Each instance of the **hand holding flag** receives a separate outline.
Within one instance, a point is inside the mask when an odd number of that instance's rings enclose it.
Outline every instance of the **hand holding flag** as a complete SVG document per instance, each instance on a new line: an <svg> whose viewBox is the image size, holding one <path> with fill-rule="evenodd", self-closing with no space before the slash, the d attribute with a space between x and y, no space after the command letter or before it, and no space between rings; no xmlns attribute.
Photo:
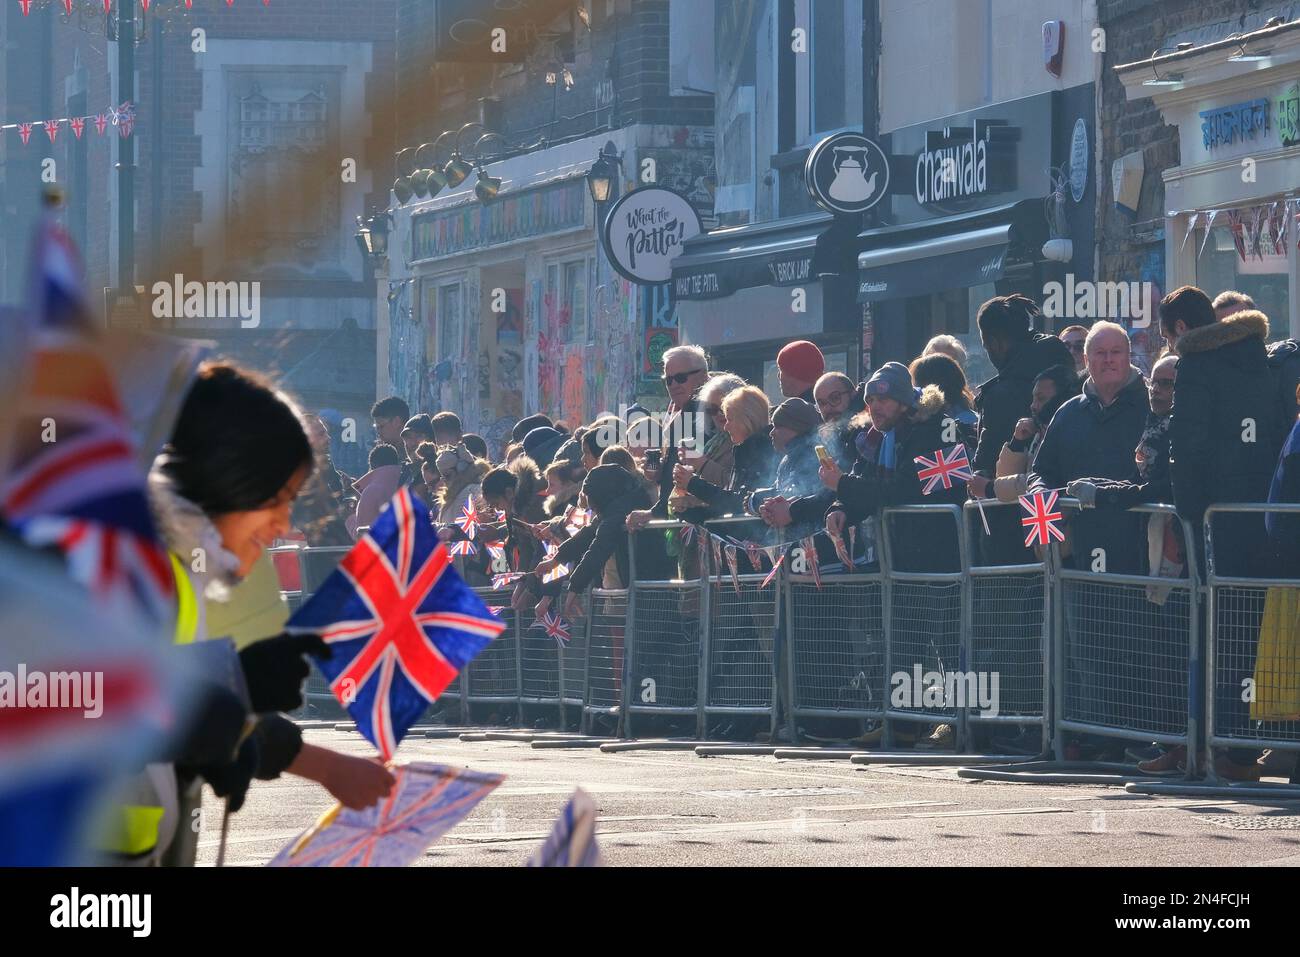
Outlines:
<svg viewBox="0 0 1300 957"><path fill-rule="evenodd" d="M952 489L956 480L969 481L973 477L964 444L958 443L952 450L939 449L933 454L933 458L918 456L914 458L914 462L921 467L918 473L918 480L925 483L921 493L928 495L932 493L941 481L944 489Z"/></svg>

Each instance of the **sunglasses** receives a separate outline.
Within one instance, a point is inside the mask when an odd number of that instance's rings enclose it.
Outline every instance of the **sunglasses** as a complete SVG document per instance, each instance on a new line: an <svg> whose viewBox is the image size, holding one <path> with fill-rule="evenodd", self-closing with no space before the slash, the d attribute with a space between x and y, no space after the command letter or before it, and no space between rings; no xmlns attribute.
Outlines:
<svg viewBox="0 0 1300 957"><path fill-rule="evenodd" d="M699 369L688 372L671 375L664 375L661 380L666 383L679 384L684 384L693 376L704 372L707 370Z"/></svg>

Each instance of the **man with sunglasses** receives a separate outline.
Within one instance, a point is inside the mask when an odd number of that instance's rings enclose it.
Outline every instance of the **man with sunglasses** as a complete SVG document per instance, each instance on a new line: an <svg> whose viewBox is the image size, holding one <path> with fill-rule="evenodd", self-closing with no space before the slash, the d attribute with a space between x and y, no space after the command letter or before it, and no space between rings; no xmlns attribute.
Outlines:
<svg viewBox="0 0 1300 957"><path fill-rule="evenodd" d="M1061 331L1058 338L1066 345L1074 359L1076 366L1075 371L1080 374L1085 374L1085 360L1084 345L1088 330L1083 325L1071 325Z"/></svg>
<svg viewBox="0 0 1300 957"><path fill-rule="evenodd" d="M696 395L709 377L707 356L701 346L683 345L666 350L663 355L663 378L669 397L669 405L661 420L660 449L648 449L642 465L642 472L646 479L660 488L656 503L651 509L632 511L627 518L627 527L632 530L644 527L651 519L668 517L668 500L673 490L673 470L678 460L680 443L685 442L694 450L702 450L707 437L702 431L708 427L705 416L700 415Z"/></svg>

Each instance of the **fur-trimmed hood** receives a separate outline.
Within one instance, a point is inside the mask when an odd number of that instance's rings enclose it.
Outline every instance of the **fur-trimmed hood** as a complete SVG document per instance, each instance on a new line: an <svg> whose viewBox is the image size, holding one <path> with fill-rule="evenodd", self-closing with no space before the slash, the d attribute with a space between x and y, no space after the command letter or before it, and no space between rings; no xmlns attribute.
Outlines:
<svg viewBox="0 0 1300 957"><path fill-rule="evenodd" d="M918 423L926 421L941 413L945 405L944 395L937 385L931 384L922 388L917 407L911 416L913 422Z"/></svg>
<svg viewBox="0 0 1300 957"><path fill-rule="evenodd" d="M183 566L189 570L197 591L210 600L225 601L229 599L229 589L239 582L239 559L224 547L220 534L208 516L195 504L181 495L172 479L161 469L166 457L159 456L149 474L147 492L151 512L166 547L179 558Z"/></svg>
<svg viewBox="0 0 1300 957"><path fill-rule="evenodd" d="M1268 318L1259 310L1246 310L1232 315L1223 320L1190 330L1180 337L1177 344L1177 352L1181 356L1212 351L1246 339L1257 338L1262 343L1267 342L1269 327Z"/></svg>
<svg viewBox="0 0 1300 957"><path fill-rule="evenodd" d="M538 522L544 517L541 507L541 494L545 487L545 483L535 462L527 455L520 455L506 467L515 476L517 483L514 495L514 506L516 514L525 521Z"/></svg>

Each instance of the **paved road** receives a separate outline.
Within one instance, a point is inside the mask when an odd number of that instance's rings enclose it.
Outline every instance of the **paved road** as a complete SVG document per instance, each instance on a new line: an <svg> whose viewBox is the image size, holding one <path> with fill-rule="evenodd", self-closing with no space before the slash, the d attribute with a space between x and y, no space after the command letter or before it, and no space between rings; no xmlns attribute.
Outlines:
<svg viewBox="0 0 1300 957"><path fill-rule="evenodd" d="M595 750L535 750L527 742L430 739L414 734L402 744L402 757L505 773L507 780L420 861L422 865L521 865L543 838L575 785L593 794L599 809L599 843L609 865L1039 865L1300 865L1300 803L1253 803L1213 798L1139 796L1111 787L980 782L960 779L955 769L899 766L862 766L843 761L780 760L767 756L701 758L692 752L643 751L608 754ZM287 777L254 785L245 808L232 822L227 852L228 864L262 865L333 802L319 787ZM353 753L373 753L354 732L308 730L305 740ZM209 812L200 844L200 864L214 863L221 819ZM209 792L205 806L210 812L217 804Z"/></svg>

